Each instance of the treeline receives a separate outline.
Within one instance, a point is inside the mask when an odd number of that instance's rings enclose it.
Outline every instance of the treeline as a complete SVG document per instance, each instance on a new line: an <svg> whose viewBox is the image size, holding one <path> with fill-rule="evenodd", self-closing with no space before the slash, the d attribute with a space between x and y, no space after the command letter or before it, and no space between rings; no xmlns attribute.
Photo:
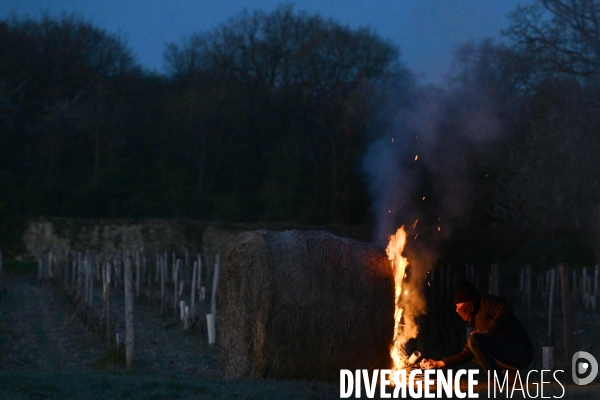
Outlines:
<svg viewBox="0 0 600 400"><path fill-rule="evenodd" d="M361 224L367 219L368 199L359 164L366 146L365 125L370 112L368 100L372 83L391 75L408 76L398 61L398 50L366 29L353 30L317 16L296 12L286 5L271 13L243 13L212 32L195 35L179 44L171 44L164 50L168 76L147 73L137 64L123 40L75 16L44 17L39 20L13 19L0 22L0 178L2 219L46 215L81 217L158 217L208 219L232 221L291 221L316 224L326 223Z"/></svg>
<svg viewBox="0 0 600 400"><path fill-rule="evenodd" d="M445 251L472 254L507 249L520 250L523 262L547 267L562 261L584 266L600 258L600 51L600 2L596 0L540 0L529 6L518 7L510 16L510 25L502 34L503 42L486 41L466 44L457 51L454 70L440 106L425 116L435 115L435 143L426 148L428 158L436 161L416 167L420 181L433 197L432 204L419 206L418 211L425 216L428 210L432 229L450 219L452 236L445 242L456 246ZM441 96L429 90L425 97ZM436 220L443 215L441 223Z"/></svg>
<svg viewBox="0 0 600 400"><path fill-rule="evenodd" d="M245 222L286 221L310 224L369 224L373 214L363 162L370 144L385 134L398 116L419 109L425 93L399 59L399 49L367 29L351 29L333 21L282 6L271 13L245 12L209 32L196 34L164 48L165 75L152 74L141 68L122 39L74 16L0 20L0 201L1 237L8 238L19 223L29 216L186 218ZM599 1L590 0L542 0L514 11L502 42L487 41L463 46L457 53L453 80L443 89L444 105L435 112L437 139L426 152L444 163L402 164L419 181L409 216L436 213L450 203L448 177L456 176L456 186L472 195L455 219L453 237L468 237L468 232L495 232L513 244L524 240L569 237L591 246L598 235L600 99L598 74L600 66ZM465 130L464 120L474 120L483 104L495 125L489 140L472 140L489 132ZM432 192L431 202L417 202L425 191Z"/></svg>

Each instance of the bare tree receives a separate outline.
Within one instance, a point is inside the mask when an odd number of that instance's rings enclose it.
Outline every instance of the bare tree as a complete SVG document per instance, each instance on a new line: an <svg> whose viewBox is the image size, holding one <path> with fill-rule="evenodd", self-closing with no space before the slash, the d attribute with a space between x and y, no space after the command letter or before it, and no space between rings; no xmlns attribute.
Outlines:
<svg viewBox="0 0 600 400"><path fill-rule="evenodd" d="M533 5L518 7L511 15L512 24L504 33L511 40L518 51L530 58L546 73L554 74L559 73L580 76L596 75L600 70L600 3L596 0L537 0Z"/></svg>

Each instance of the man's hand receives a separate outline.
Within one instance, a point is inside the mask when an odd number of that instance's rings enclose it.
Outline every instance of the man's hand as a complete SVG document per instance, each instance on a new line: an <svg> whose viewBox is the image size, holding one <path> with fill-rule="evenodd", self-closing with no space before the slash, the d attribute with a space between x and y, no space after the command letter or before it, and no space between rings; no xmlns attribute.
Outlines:
<svg viewBox="0 0 600 400"><path fill-rule="evenodd" d="M431 359L423 359L420 363L419 365L421 369L431 369L442 368L446 365L445 364L442 360L438 361Z"/></svg>

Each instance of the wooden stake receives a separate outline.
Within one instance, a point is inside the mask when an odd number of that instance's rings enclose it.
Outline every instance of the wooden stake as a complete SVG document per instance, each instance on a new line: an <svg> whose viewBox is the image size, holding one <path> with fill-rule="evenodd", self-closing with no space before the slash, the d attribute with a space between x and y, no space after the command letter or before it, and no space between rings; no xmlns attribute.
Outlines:
<svg viewBox="0 0 600 400"><path fill-rule="evenodd" d="M184 274L183 272L182 280L187 283L188 282L190 281L190 255L188 250L186 250L185 253Z"/></svg>
<svg viewBox="0 0 600 400"><path fill-rule="evenodd" d="M564 335L565 357L565 363L569 369L571 363L571 359L573 352L572 330L571 307L571 296L569 292L570 287L569 282L568 266L564 264L560 264L559 267L561 282L563 321Z"/></svg>
<svg viewBox="0 0 600 400"><path fill-rule="evenodd" d="M172 252L172 269L174 270L176 268L177 262L176 256L175 252ZM174 276L174 271L173 274L172 276Z"/></svg>
<svg viewBox="0 0 600 400"><path fill-rule="evenodd" d="M526 304L528 308L531 308L531 297L532 275L532 269L531 265L527 265L525 269L525 292ZM498 283L495 284L498 285Z"/></svg>
<svg viewBox="0 0 600 400"><path fill-rule="evenodd" d="M155 283L158 283L159 281L160 271L162 267L161 266L161 257L159 253L157 253L156 256L156 260L155 265L156 269L155 274Z"/></svg>
<svg viewBox="0 0 600 400"><path fill-rule="evenodd" d="M40 256L38 259L38 271L37 280L40 281L42 280L43 264L43 260Z"/></svg>
<svg viewBox="0 0 600 400"><path fill-rule="evenodd" d="M161 314L165 313L166 306L165 301L165 289L166 267L166 254L165 252L165 257L162 258L160 264L160 269L161 291Z"/></svg>
<svg viewBox="0 0 600 400"><path fill-rule="evenodd" d="M587 308L587 297L588 293L587 288L588 287L587 282L587 267L584 266L582 269L582 278L581 297L582 301L585 308Z"/></svg>
<svg viewBox="0 0 600 400"><path fill-rule="evenodd" d="M47 257L47 264L48 276L49 280L53 280L53 264L52 266L53 260L53 255L52 251L49 251Z"/></svg>
<svg viewBox="0 0 600 400"><path fill-rule="evenodd" d="M595 313L596 309L596 306L598 297L599 283L599 276L600 270L599 265L595 265L594 285L594 296L592 305L592 309Z"/></svg>
<svg viewBox="0 0 600 400"><path fill-rule="evenodd" d="M576 272L574 269L572 272L572 290L571 294L576 297L578 292L577 287L577 277Z"/></svg>
<svg viewBox="0 0 600 400"><path fill-rule="evenodd" d="M88 303L90 306L90 311L92 308L93 302L94 284L95 276L97 268L96 267L97 260L95 255L92 255L90 259L90 280L89 299Z"/></svg>
<svg viewBox="0 0 600 400"><path fill-rule="evenodd" d="M133 288L132 263L131 256L127 254L124 261L124 280L125 302L125 311L126 333L125 341L126 365L129 369L133 364L134 336L133 314L134 312Z"/></svg>
<svg viewBox="0 0 600 400"><path fill-rule="evenodd" d="M549 271L550 276L549 279L548 310L548 345L553 347L554 342L553 319L553 312L554 294L556 275L556 271L554 268Z"/></svg>
<svg viewBox="0 0 600 400"><path fill-rule="evenodd" d="M194 316L195 312L195 306L196 286L197 278L198 262L194 261L193 265L193 269L191 285L191 293L190 304L191 312Z"/></svg>
<svg viewBox="0 0 600 400"><path fill-rule="evenodd" d="M545 370L553 370L554 368L554 356L553 358L554 347L550 346L546 346L548 347L543 347L543 364L542 369Z"/></svg>
<svg viewBox="0 0 600 400"><path fill-rule="evenodd" d="M88 256L87 255L84 259L83 278L84 283L83 294L84 303L89 304L90 294L90 275L91 271L90 266L90 261Z"/></svg>
<svg viewBox="0 0 600 400"><path fill-rule="evenodd" d="M84 284L85 275L84 270L84 266L83 257L81 253L79 253L78 258L77 274L76 291L77 299L79 300L82 294L82 292Z"/></svg>
<svg viewBox="0 0 600 400"><path fill-rule="evenodd" d="M140 297L141 269L140 254L139 250L137 253L136 251L136 278L135 291L136 297Z"/></svg>
<svg viewBox="0 0 600 400"><path fill-rule="evenodd" d="M202 280L202 263L201 254L198 254L197 256L198 268L198 274L197 287L199 291L202 286L201 284ZM199 296L199 302L202 302L204 298L202 298L201 300Z"/></svg>
<svg viewBox="0 0 600 400"><path fill-rule="evenodd" d="M173 269L173 295L174 311L175 315L177 313L178 303L179 295L178 297L179 288L178 283L181 260L175 260L174 266Z"/></svg>
<svg viewBox="0 0 600 400"><path fill-rule="evenodd" d="M213 277L213 284L211 298L211 312L215 319L216 317L216 312L217 314L216 306L217 290L218 286L219 272L219 255L217 254L216 258L215 271Z"/></svg>
<svg viewBox="0 0 600 400"><path fill-rule="evenodd" d="M110 294L111 284L111 274L112 266L110 262L105 262L103 270L103 297L105 313L105 319L106 323L105 332L107 340L110 340L111 336L112 336L111 331L110 314L111 316L111 298Z"/></svg>

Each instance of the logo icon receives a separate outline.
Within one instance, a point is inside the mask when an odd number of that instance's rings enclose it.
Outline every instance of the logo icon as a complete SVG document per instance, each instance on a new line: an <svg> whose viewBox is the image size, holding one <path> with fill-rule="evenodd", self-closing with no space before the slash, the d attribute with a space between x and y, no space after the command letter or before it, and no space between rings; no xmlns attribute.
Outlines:
<svg viewBox="0 0 600 400"><path fill-rule="evenodd" d="M572 361L572 375L574 383L578 385L586 385L592 382L596 377L598 373L598 364L596 359L590 353L583 351L579 351L574 354ZM589 372L589 376L580 378L580 377L585 375Z"/></svg>

